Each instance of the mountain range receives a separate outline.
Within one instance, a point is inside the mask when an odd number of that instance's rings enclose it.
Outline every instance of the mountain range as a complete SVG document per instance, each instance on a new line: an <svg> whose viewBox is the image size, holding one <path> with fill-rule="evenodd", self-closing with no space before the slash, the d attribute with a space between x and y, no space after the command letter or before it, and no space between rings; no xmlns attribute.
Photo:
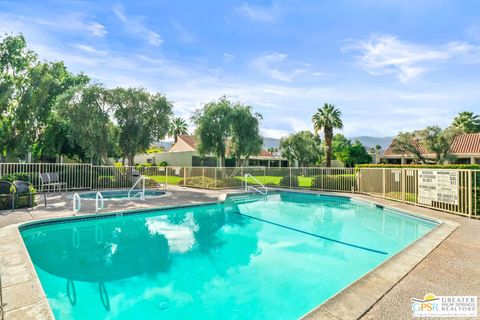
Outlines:
<svg viewBox="0 0 480 320"><path fill-rule="evenodd" d="M349 137L349 139L353 141L358 140L367 148L373 148L377 145L381 146L383 150L387 149L391 142L394 137L385 137L363 136L358 136L356 137ZM273 138L263 137L264 143L264 149L267 149L271 147L278 148L280 143L280 139Z"/></svg>

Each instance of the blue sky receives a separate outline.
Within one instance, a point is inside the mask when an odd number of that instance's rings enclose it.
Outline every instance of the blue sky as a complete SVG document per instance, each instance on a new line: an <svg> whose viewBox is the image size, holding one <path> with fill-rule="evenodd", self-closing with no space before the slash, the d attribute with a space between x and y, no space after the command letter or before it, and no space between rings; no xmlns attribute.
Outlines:
<svg viewBox="0 0 480 320"><path fill-rule="evenodd" d="M456 113L465 110L480 112L480 1L446 1L442 0L402 1L392 0L310 1L99 1L0 1L0 32L14 33L23 32L30 46L45 60L63 60L72 72L83 71L97 81L109 86L142 86L150 90L164 93L174 103L176 115L189 118L192 112L206 102L224 95L251 105L263 115L262 132L269 137L279 137L290 132L311 128L311 117L317 107L326 102L333 103L342 110L345 128L343 132L348 136L370 135L386 136L435 124L447 126Z"/></svg>

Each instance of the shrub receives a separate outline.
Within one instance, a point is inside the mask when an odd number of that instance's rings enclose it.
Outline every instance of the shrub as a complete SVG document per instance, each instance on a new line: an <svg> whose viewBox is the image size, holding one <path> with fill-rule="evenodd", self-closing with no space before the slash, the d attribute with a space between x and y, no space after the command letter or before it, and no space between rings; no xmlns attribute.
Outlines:
<svg viewBox="0 0 480 320"><path fill-rule="evenodd" d="M209 177L195 176L184 179L181 179L178 183L178 185L192 187L209 189L222 188L237 187L241 186L241 182L237 179L232 178L228 177L221 179L216 180Z"/></svg>
<svg viewBox="0 0 480 320"><path fill-rule="evenodd" d="M159 186L159 183L153 179L146 177L145 180L145 186L148 187L155 187Z"/></svg>
<svg viewBox="0 0 480 320"><path fill-rule="evenodd" d="M312 186L310 187L317 189L330 190L351 191L352 187L356 188L356 176L353 174L340 174L338 175L320 175L315 177L312 181Z"/></svg>
<svg viewBox="0 0 480 320"><path fill-rule="evenodd" d="M167 162L166 161L162 161L157 165L160 166L168 166Z"/></svg>
<svg viewBox="0 0 480 320"><path fill-rule="evenodd" d="M12 182L16 180L25 181L30 182L30 175L26 173L21 173L21 172L19 173L7 174L0 177L0 181L1 180Z"/></svg>
<svg viewBox="0 0 480 320"><path fill-rule="evenodd" d="M98 186L102 187L106 187L115 186L115 182L116 182L115 176L98 176L97 180L98 184Z"/></svg>
<svg viewBox="0 0 480 320"><path fill-rule="evenodd" d="M299 185L299 181L298 176L294 176L293 174L290 180L290 175L286 175L282 177L280 181L280 186L293 187L291 188L298 187Z"/></svg>
<svg viewBox="0 0 480 320"><path fill-rule="evenodd" d="M139 163L141 164L136 164L137 169L138 168L146 167L150 167L153 165L150 163Z"/></svg>

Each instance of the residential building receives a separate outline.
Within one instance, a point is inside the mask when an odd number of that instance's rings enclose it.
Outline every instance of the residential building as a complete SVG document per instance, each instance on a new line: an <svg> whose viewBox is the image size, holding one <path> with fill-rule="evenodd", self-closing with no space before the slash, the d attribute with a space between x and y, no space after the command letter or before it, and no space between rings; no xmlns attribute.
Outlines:
<svg viewBox="0 0 480 320"><path fill-rule="evenodd" d="M470 134L462 134L457 136L454 140L451 146L451 153L456 157L455 164L480 164L480 133L472 133ZM391 164L407 164L411 163L413 158L411 154L403 154L396 151L393 145L394 141L393 141L384 153L383 158L383 162ZM434 154L419 143L417 148L426 159L434 159Z"/></svg>
<svg viewBox="0 0 480 320"><path fill-rule="evenodd" d="M219 160L214 156L201 156L197 149L198 143L194 135L178 135L176 143L172 145L170 149L166 152L146 154L142 154L135 156L134 163L148 163L157 164L165 161L168 165L175 166L217 166ZM259 155L250 156L245 166L285 167L289 166L288 160L278 155L275 155L266 150L262 150ZM235 166L235 160L227 158L225 165L230 167Z"/></svg>

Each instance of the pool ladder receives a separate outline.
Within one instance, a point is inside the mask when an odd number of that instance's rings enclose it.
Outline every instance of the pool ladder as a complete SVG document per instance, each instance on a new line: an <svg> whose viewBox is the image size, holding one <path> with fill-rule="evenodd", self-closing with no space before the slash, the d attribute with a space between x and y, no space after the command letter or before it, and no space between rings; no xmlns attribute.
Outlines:
<svg viewBox="0 0 480 320"><path fill-rule="evenodd" d="M102 192L98 192L96 193L95 206L95 212L99 212L100 210L104 208L104 199L102 194L100 193Z"/></svg>
<svg viewBox="0 0 480 320"><path fill-rule="evenodd" d="M127 197L129 199L139 196L138 197L143 200L145 199L145 178L144 176L140 176L140 177L134 184L129 191ZM140 182L142 182L142 191L137 192L137 193L132 196L131 193Z"/></svg>
<svg viewBox="0 0 480 320"><path fill-rule="evenodd" d="M81 199L79 194L78 193L74 193L73 198L73 209L74 213L76 213L80 211L81 207Z"/></svg>
<svg viewBox="0 0 480 320"><path fill-rule="evenodd" d="M100 191L96 193L95 204L95 212L98 212L104 208L104 198ZM79 194L78 193L74 193L73 198L73 211L76 213L80 211L81 207L81 198Z"/></svg>
<svg viewBox="0 0 480 320"><path fill-rule="evenodd" d="M244 175L245 185L245 191L247 192L252 191L257 192L263 195L265 195L268 193L268 189L257 179L250 174L246 174ZM251 179L259 185L259 188L255 187L251 185L248 185L248 181L249 177Z"/></svg>

